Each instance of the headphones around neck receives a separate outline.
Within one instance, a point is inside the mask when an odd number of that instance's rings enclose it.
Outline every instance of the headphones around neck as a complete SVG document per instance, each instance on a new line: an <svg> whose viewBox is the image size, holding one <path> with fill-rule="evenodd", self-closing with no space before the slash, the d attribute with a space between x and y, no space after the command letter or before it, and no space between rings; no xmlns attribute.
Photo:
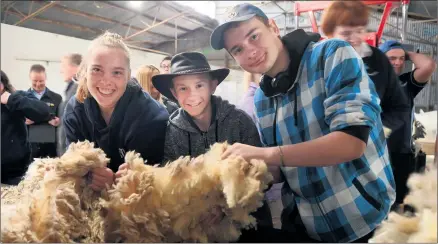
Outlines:
<svg viewBox="0 0 438 244"><path fill-rule="evenodd" d="M288 92L288 91L291 87L294 81L289 74L288 70L279 73L273 78L265 74L262 75L260 83L260 87L263 92L264 92L265 96L270 97L275 96L279 94L284 94Z"/></svg>

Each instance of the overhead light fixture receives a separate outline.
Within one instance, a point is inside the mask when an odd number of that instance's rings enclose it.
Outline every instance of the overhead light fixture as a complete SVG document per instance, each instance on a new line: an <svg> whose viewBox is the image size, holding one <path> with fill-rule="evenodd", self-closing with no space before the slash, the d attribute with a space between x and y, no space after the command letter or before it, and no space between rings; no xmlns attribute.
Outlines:
<svg viewBox="0 0 438 244"><path fill-rule="evenodd" d="M129 4L133 7L137 8L141 6L142 5L142 1L129 1Z"/></svg>

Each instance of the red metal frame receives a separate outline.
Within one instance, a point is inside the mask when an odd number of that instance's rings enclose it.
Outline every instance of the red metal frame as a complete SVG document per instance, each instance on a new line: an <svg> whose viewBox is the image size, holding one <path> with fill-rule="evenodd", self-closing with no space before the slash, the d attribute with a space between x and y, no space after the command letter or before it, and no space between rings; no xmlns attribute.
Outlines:
<svg viewBox="0 0 438 244"><path fill-rule="evenodd" d="M373 47L374 46L378 45L378 42L382 36L383 32L387 19L391 12L393 8L395 3L409 4L410 0L379 0L373 1L363 0L364 4L368 5L372 5L385 4L385 6L379 26L376 33L368 33L365 40L369 43L374 43ZM294 6L295 10L295 15L299 16L302 12L308 12L313 32L319 32L318 29L316 19L314 15L314 11L325 10L333 1L296 1Z"/></svg>

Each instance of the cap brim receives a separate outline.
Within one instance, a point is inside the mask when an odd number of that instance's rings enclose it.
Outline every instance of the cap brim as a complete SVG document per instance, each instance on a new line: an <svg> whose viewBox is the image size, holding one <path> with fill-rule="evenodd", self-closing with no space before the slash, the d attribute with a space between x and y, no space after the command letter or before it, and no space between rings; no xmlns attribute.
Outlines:
<svg viewBox="0 0 438 244"><path fill-rule="evenodd" d="M170 99L174 101L177 101L175 97L173 95L170 89L172 85L172 81L174 77L180 76L185 74L160 74L152 77L152 82L154 86L161 94ZM197 74L210 73L212 77L218 81L218 85L229 75L230 71L230 70L226 68L222 68L220 69L201 72L196 72L187 74L188 75Z"/></svg>
<svg viewBox="0 0 438 244"><path fill-rule="evenodd" d="M244 16L238 17L232 20L233 21L226 22L219 26L215 28L211 35L210 40L211 47L216 50L220 50L224 48L224 40L223 36L231 24L246 21L257 15L255 14L250 14Z"/></svg>

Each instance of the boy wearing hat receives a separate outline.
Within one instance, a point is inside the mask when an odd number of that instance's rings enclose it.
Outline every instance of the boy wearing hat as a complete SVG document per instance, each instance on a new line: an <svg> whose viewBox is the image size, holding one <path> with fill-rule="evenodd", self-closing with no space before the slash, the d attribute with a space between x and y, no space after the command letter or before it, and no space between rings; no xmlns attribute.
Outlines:
<svg viewBox="0 0 438 244"><path fill-rule="evenodd" d="M280 166L281 174L273 175L277 182L284 181L282 196L284 208L282 215L282 228L294 232L298 235L307 235L315 242L366 242L372 232L386 217L395 198L394 182L380 115L379 99L374 85L368 76L361 59L350 44L337 38L319 42L319 36L310 36L300 29L280 37L279 30L274 21L270 19L258 8L246 3L235 6L231 12L227 21L215 29L211 37L211 44L214 49L219 50L224 48L230 53L243 69L249 72L264 74L254 99L259 128L262 138L263 148L236 143L226 150L222 156L240 155L247 159L257 158L263 160L270 166Z"/></svg>
<svg viewBox="0 0 438 244"><path fill-rule="evenodd" d="M153 84L161 94L179 103L180 108L170 116L166 132L164 155L165 163L175 160L182 156L196 157L206 152L213 143L226 141L231 144L238 142L254 146L261 146L260 137L254 123L246 113L238 109L227 101L213 95L217 86L229 75L229 69L224 68L215 70L211 69L204 55L197 52L184 52L174 56L171 61L170 73L157 75L152 78ZM255 214L259 226L272 227L272 221L269 208L265 203Z"/></svg>
<svg viewBox="0 0 438 244"><path fill-rule="evenodd" d="M436 64L433 59L423 54L406 51L402 44L393 40L389 40L380 45L379 48L388 58L393 67L395 72L398 76L402 87L402 91L405 95L406 102L409 106L411 113L407 114L405 118L403 127L393 132L391 136L388 140L388 147L392 164L394 171L394 175L396 186L396 204L402 204L405 197L408 192L407 181L410 174L414 172L415 168L415 156L412 141L412 128L414 116L414 99L427 84L436 68ZM406 60L410 60L414 63L415 67L413 71L402 73L404 66Z"/></svg>

